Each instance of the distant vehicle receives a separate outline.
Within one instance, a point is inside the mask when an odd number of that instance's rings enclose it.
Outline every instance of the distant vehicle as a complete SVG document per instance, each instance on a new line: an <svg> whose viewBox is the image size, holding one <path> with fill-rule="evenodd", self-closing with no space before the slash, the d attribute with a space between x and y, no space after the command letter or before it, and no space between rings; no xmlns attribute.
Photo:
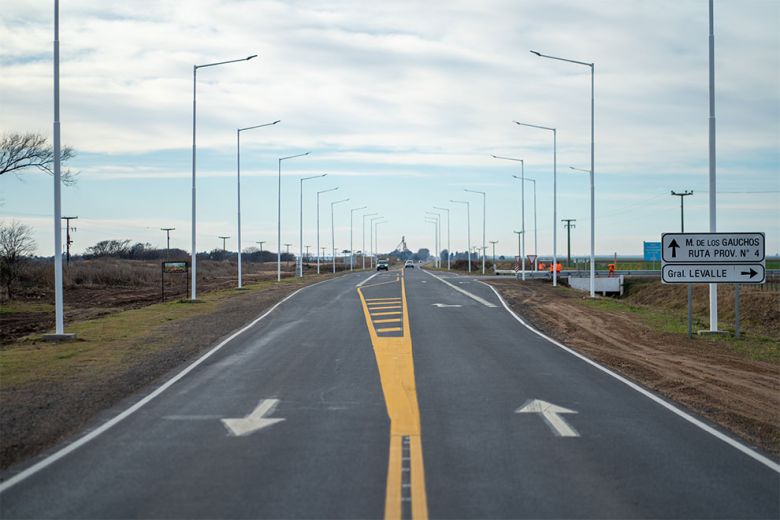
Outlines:
<svg viewBox="0 0 780 520"><path fill-rule="evenodd" d="M389 269L389 264L387 260L383 259L379 259L377 263L377 271L383 270L388 271Z"/></svg>
<svg viewBox="0 0 780 520"><path fill-rule="evenodd" d="M405 263L405 268L414 268L414 262L411 260L407 260Z"/></svg>

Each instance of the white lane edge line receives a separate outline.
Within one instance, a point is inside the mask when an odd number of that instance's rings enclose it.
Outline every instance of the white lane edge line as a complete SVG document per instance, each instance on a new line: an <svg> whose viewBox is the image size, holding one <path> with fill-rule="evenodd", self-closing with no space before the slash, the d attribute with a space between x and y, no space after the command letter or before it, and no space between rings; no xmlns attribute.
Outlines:
<svg viewBox="0 0 780 520"><path fill-rule="evenodd" d="M377 272L376 272L355 286L357 288L361 287L366 283L379 274L381 273Z"/></svg>
<svg viewBox="0 0 780 520"><path fill-rule="evenodd" d="M726 443L778 473L780 473L780 465L768 458L736 440L724 434L668 402L620 375L553 339L528 324L513 311L494 287L484 282L476 280L489 287L497 296L505 309L521 324L534 333L558 347L591 365L601 371L614 378L689 422Z"/></svg>
<svg viewBox="0 0 780 520"><path fill-rule="evenodd" d="M123 412L111 419L94 430L33 465L22 471L0 484L0 494L8 489L61 459L99 436L147 404L184 377L189 373L235 338L254 326L270 314L283 303L305 289L333 280L338 278L331 278L301 288L292 293L281 300L259 317L244 327L235 332L203 355L180 372L152 392Z"/></svg>
<svg viewBox="0 0 780 520"><path fill-rule="evenodd" d="M473 294L463 289L458 287L426 270L422 271L426 273L443 283L449 286L459 292L469 297L487 307L496 308L497 306L480 297Z"/></svg>

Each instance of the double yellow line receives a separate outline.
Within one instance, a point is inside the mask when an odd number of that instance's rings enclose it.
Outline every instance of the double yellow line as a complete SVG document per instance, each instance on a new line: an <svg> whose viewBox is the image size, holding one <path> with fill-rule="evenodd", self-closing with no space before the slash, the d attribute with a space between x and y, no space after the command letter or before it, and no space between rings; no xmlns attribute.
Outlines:
<svg viewBox="0 0 780 520"><path fill-rule="evenodd" d="M385 520L401 520L402 516L410 516L415 520L426 520L428 516L421 438L420 418L417 396L404 278L400 276L401 310L380 310L380 302L399 299L371 299L371 310L363 293L363 287L358 289L369 333L374 350L387 409L391 424L385 510ZM379 316L386 312L400 315L401 328L393 327L393 332L402 331L402 336L379 336L377 332L392 332L384 328L376 329L373 323L380 323L385 319L399 320L399 318L385 318L372 321L372 310L374 316Z"/></svg>

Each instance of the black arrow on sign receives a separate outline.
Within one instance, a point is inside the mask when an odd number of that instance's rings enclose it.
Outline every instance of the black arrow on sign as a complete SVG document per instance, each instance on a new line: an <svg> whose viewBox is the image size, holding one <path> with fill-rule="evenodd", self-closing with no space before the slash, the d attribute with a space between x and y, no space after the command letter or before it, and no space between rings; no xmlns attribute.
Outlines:
<svg viewBox="0 0 780 520"><path fill-rule="evenodd" d="M742 271L740 274L744 276L748 274L750 278L752 278L759 273L752 268L750 268L749 272Z"/></svg>
<svg viewBox="0 0 780 520"><path fill-rule="evenodd" d="M681 246L679 246L679 245L674 238L671 243L670 243L668 247L672 249L672 258L676 258L676 249Z"/></svg>

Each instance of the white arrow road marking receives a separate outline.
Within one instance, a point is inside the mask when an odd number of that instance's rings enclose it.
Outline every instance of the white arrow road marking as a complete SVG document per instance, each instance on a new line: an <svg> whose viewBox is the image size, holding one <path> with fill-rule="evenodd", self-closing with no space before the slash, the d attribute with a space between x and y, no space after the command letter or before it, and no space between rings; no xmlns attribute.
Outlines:
<svg viewBox="0 0 780 520"><path fill-rule="evenodd" d="M462 307L462 305L454 304L450 304L434 303L433 306L436 306L440 308L451 308L449 307L457 308Z"/></svg>
<svg viewBox="0 0 780 520"><path fill-rule="evenodd" d="M424 269L424 272L429 275L454 289L459 292L478 302L487 307L493 308L497 307L497 306L484 299L465 290L436 275Z"/></svg>
<svg viewBox="0 0 780 520"><path fill-rule="evenodd" d="M238 436L248 435L254 432L277 423L286 420L283 418L275 418L271 419L263 417L268 414L272 414L279 402L279 399L263 399L258 405L253 412L243 418L237 418L222 419L222 421L231 434Z"/></svg>
<svg viewBox="0 0 780 520"><path fill-rule="evenodd" d="M542 400L531 400L517 409L514 413L537 413L541 414L546 423L551 427L556 435L563 437L579 437L578 433L563 419L558 415L563 413L576 414L578 412L546 402Z"/></svg>

